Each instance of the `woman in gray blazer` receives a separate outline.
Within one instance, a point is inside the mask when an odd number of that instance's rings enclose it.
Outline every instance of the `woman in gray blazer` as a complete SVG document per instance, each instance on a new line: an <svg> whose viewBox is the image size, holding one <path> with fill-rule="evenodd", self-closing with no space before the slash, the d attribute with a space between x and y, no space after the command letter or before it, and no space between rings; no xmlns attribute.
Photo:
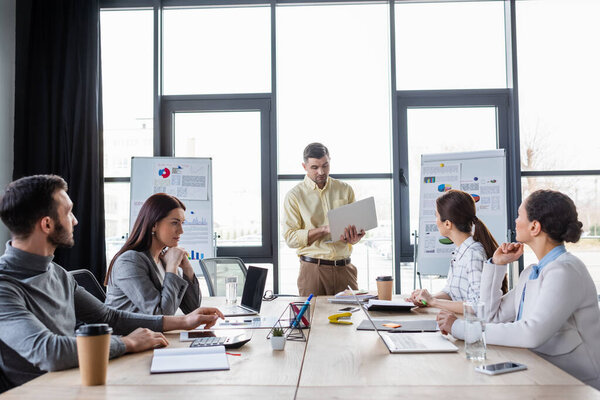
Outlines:
<svg viewBox="0 0 600 400"><path fill-rule="evenodd" d="M104 304L120 310L157 315L174 315L178 308L187 314L200 306L201 295L197 279L185 251L177 246L183 230L182 225L185 218L185 206L178 198L159 192L148 198L141 208L131 233L125 244L113 258L106 274L107 296Z"/></svg>
<svg viewBox="0 0 600 400"><path fill-rule="evenodd" d="M529 348L544 358L587 384L600 390L600 312L596 288L586 267L578 258L565 250L564 242L578 242L582 231L582 224L578 219L576 207L569 197L559 192L548 190L538 190L530 195L519 208L516 224L516 243L504 243L496 251L491 261L484 265L481 282L480 300L484 302L488 321L485 328L486 342L490 344ZM523 271L515 288L502 297L500 286L508 264L517 260L523 253L525 243L532 249L539 261L537 265L530 266ZM464 339L464 321L445 311L441 311L437 318L440 329L460 339Z"/></svg>

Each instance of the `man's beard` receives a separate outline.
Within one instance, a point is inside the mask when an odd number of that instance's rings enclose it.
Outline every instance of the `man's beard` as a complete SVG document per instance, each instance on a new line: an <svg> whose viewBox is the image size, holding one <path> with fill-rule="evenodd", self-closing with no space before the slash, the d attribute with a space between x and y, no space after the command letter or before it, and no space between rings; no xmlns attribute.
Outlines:
<svg viewBox="0 0 600 400"><path fill-rule="evenodd" d="M53 245L57 247L69 248L74 246L74 239L72 233L68 233L63 225L57 220L55 220L55 228L53 232L48 236L48 241Z"/></svg>

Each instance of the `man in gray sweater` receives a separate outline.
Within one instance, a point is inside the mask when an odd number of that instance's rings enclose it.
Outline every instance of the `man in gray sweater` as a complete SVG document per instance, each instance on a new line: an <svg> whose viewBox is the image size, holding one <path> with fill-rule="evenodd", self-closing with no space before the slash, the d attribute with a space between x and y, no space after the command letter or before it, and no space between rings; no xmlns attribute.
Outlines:
<svg viewBox="0 0 600 400"><path fill-rule="evenodd" d="M12 238L6 245L6 251L0 258L0 369L10 387L22 384L46 372L70 368L78 365L75 331L77 321L88 323L108 323L116 333L127 336L112 336L110 346L110 358L116 357L129 352L138 352L168 345L165 336L159 332L177 329L192 329L203 324L210 328L223 313L214 308L200 308L184 316L154 316L118 311L106 306L83 288L61 267L52 261L55 249L59 247L70 247L74 245L73 230L77 222L72 212L73 204L67 194L67 184L62 178L52 175L38 175L19 179L9 184L0 199L0 217L11 232Z"/></svg>

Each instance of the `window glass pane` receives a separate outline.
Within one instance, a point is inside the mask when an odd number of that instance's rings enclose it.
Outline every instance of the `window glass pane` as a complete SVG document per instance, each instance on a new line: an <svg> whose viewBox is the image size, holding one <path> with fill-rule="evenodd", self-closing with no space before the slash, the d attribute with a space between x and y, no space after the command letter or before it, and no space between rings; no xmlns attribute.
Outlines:
<svg viewBox="0 0 600 400"><path fill-rule="evenodd" d="M391 172L390 121L389 23L388 4L347 4L343 5L297 6L277 6L277 79L279 166L279 174L294 174L303 173L301 165L303 147L312 142L322 142L330 149L332 160L332 171L339 173Z"/></svg>
<svg viewBox="0 0 600 400"><path fill-rule="evenodd" d="M504 5L502 1L485 1L481 2L424 3L396 2L395 10L397 90L457 89L506 88Z"/></svg>
<svg viewBox="0 0 600 400"><path fill-rule="evenodd" d="M130 187L130 183L105 183L104 187L105 219L106 253L108 263L124 244L129 231Z"/></svg>
<svg viewBox="0 0 600 400"><path fill-rule="evenodd" d="M131 156L152 156L153 151L153 10L101 11L102 89L102 99L104 154L104 177L130 177Z"/></svg>
<svg viewBox="0 0 600 400"><path fill-rule="evenodd" d="M428 154L471 151L495 149L497 140L496 125L496 107L474 107L472 108L408 108L407 113L409 160L410 229L413 233L418 227L418 221L420 186L421 154Z"/></svg>
<svg viewBox="0 0 600 400"><path fill-rule="evenodd" d="M575 203L578 213L578 218L583 224L583 235L578 243L566 243L566 248L583 261L587 267L599 291L600 287L600 174L599 176L557 177L522 177L522 196L524 200L532 192L539 189L550 189L562 192L569 196ZM534 254L529 247L525 246L524 259L525 267L538 261Z"/></svg>
<svg viewBox="0 0 600 400"><path fill-rule="evenodd" d="M270 7L260 7L177 9L166 9L163 14L164 30L163 38L164 42L164 94L264 93L271 91L271 58Z"/></svg>
<svg viewBox="0 0 600 400"><path fill-rule="evenodd" d="M353 264L358 268L358 285L360 289L376 290L375 277L382 275L393 275L393 246L392 185L390 180L344 180L353 187L357 200L372 196L375 198L378 227L368 231L365 236L353 249L351 257ZM299 260L295 249L289 248L283 238L283 232L279 232L279 253L280 293L298 293L297 280L299 269ZM298 181L279 181L279 217L283 216L283 202L288 191L298 183ZM280 231L282 222L280 218Z"/></svg>
<svg viewBox="0 0 600 400"><path fill-rule="evenodd" d="M597 39L600 35L600 26L597 21L600 14L600 2L588 0L557 1L545 0L541 1L518 1L516 5L519 89L519 111L522 170L545 170L600 169L597 156L600 151L600 129L596 118L600 104L600 98L596 95L600 90L600 53L596 50L598 46Z"/></svg>
<svg viewBox="0 0 600 400"><path fill-rule="evenodd" d="M214 231L220 236L217 246L262 246L261 199L261 158L260 154L261 130L260 112L254 111L234 112L212 112L174 113L175 140L175 157L212 157Z"/></svg>

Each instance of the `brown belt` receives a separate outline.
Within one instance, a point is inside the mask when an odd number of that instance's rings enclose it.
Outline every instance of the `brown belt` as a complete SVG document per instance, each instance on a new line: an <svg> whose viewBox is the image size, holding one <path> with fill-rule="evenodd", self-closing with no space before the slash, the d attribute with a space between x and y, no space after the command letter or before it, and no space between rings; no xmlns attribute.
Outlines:
<svg viewBox="0 0 600 400"><path fill-rule="evenodd" d="M300 258L303 261L316 264L328 265L337 266L344 266L350 264L351 261L350 258L343 259L337 260L330 260L318 259L302 255Z"/></svg>

